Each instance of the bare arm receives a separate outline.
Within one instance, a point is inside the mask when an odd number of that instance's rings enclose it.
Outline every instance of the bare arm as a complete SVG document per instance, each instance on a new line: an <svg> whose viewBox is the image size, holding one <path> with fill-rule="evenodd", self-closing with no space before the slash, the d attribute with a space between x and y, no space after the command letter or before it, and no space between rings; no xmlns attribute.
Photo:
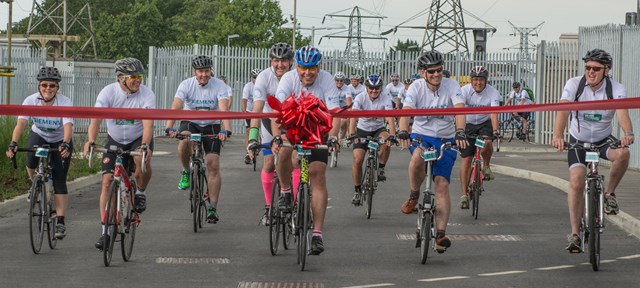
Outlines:
<svg viewBox="0 0 640 288"><path fill-rule="evenodd" d="M564 132L567 124L567 120L570 113L569 111L558 111L556 115L553 134L552 145L556 148L559 153L564 149ZM560 103L568 103L568 100L561 100Z"/></svg>
<svg viewBox="0 0 640 288"><path fill-rule="evenodd" d="M98 132L99 132L99 128L102 122L102 119L94 118L92 118L88 129L88 140L85 144L83 148L83 155L86 156L88 155L89 151L90 144L94 144L97 138Z"/></svg>
<svg viewBox="0 0 640 288"><path fill-rule="evenodd" d="M616 110L616 112L617 117L621 128L622 128L623 132L624 133L622 138L621 136L621 145L625 146L633 143L635 138L634 137L632 123L629 116L628 111L627 109L620 109Z"/></svg>
<svg viewBox="0 0 640 288"><path fill-rule="evenodd" d="M183 108L183 101L179 98L175 97L171 107L172 110L182 110ZM168 120L166 124L165 128L173 128L174 124L175 124L175 120Z"/></svg>

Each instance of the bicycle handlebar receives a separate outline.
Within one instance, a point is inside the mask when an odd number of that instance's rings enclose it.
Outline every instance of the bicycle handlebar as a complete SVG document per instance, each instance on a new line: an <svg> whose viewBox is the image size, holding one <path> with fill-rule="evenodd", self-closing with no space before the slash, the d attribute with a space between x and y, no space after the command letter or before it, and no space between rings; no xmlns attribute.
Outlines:
<svg viewBox="0 0 640 288"><path fill-rule="evenodd" d="M95 144L91 145L89 155L89 167L92 168L92 163L94 151L98 152L107 153L112 153L119 156L127 155L134 156L142 156L142 173L146 173L146 163L147 149L142 152L135 151L133 150L125 151L118 147L113 145L108 148L95 147Z"/></svg>
<svg viewBox="0 0 640 288"><path fill-rule="evenodd" d="M214 140L219 138L217 134L201 134L200 133L201 137L206 138L214 139ZM178 134L175 138L179 140L189 139L191 138L190 135L180 134Z"/></svg>
<svg viewBox="0 0 640 288"><path fill-rule="evenodd" d="M579 141L574 143L570 143L564 142L564 150L584 149L584 150L597 152L604 147L608 147L614 149L629 147L626 145L620 148L620 140L615 140L609 139L600 144L588 143Z"/></svg>
<svg viewBox="0 0 640 288"><path fill-rule="evenodd" d="M444 150L449 149L456 151L458 153L462 153L458 149L454 149L454 147L458 147L457 146L455 142L450 142L446 141L448 142L443 142L439 149L439 153L437 157L435 159L429 160L427 161L437 161L441 159L444 155ZM419 137L411 140L411 144L415 147L420 148L424 150L429 149L431 149L435 148L432 146L428 147L424 147L422 144L422 139L423 138Z"/></svg>
<svg viewBox="0 0 640 288"><path fill-rule="evenodd" d="M14 155L11 158L12 165L14 169L18 169L17 168L16 156L15 153L20 152L29 152L34 153L38 150L40 149L40 150L44 149L48 151L49 152L61 152L56 148L49 148L34 146L35 147L27 148L16 148Z"/></svg>

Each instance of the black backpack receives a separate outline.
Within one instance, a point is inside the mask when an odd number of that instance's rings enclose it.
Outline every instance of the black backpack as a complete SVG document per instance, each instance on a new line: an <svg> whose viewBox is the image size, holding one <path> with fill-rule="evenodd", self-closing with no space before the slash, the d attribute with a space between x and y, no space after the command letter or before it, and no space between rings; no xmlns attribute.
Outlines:
<svg viewBox="0 0 640 288"><path fill-rule="evenodd" d="M586 78L587 77L583 76L580 81L578 85L578 88L575 97L575 102L579 102L578 101L584 90L586 83ZM609 101L613 99L612 92L612 84L610 78L607 76L603 78L605 78L606 82L605 92ZM576 109L576 114L575 116L577 122L578 120L578 129L580 128L579 123L578 112Z"/></svg>

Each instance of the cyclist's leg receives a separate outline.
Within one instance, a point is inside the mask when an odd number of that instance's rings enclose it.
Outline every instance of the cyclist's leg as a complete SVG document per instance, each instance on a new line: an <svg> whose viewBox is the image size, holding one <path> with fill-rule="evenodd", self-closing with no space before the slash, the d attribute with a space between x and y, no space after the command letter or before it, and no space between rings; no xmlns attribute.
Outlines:
<svg viewBox="0 0 640 288"><path fill-rule="evenodd" d="M584 213L584 196L586 168L585 155L586 154L584 150L575 149L568 151L569 183L570 184L567 198L571 228L571 233L574 235L579 235L581 220ZM570 143L575 142L575 138L571 137Z"/></svg>
<svg viewBox="0 0 640 288"><path fill-rule="evenodd" d="M311 253L314 255L318 255L324 251L324 247L322 235L326 210L328 201L328 193L326 183L326 171L328 159L328 150L312 150L312 154L309 160L309 168L310 186L312 195L311 200L311 207L313 223L313 234L311 242Z"/></svg>
<svg viewBox="0 0 640 288"><path fill-rule="evenodd" d="M151 143L148 143L147 146L148 147L147 152L145 163L145 168L146 172L142 174L142 156L137 156L133 157L136 166L134 174L138 190L140 191L144 191L148 185L152 175L151 162L154 147L154 143L152 139ZM135 149L141 145L142 138L140 138L134 141L129 149Z"/></svg>
<svg viewBox="0 0 640 288"><path fill-rule="evenodd" d="M53 153L51 156L53 186L55 194L54 199L57 219L58 221L56 229L56 237L60 239L64 238L66 231L65 220L65 216L68 205L68 191L66 181L71 160L71 156L63 159L59 153ZM72 155L73 151L73 140L69 144L70 147L68 152ZM51 147L57 147L63 142L61 141Z"/></svg>
<svg viewBox="0 0 640 288"><path fill-rule="evenodd" d="M263 189L264 199L265 197L265 203L267 206L271 204L271 195L274 183L275 170L274 157L276 157L272 154L268 155L265 154L263 158L263 167L261 171L261 181ZM264 153L266 149L262 151Z"/></svg>
<svg viewBox="0 0 640 288"><path fill-rule="evenodd" d="M451 241L447 238L445 234L450 214L451 205L449 189L451 172L457 155L455 151L450 150L446 150L443 157L434 163L433 172L435 185L434 186L436 197L437 208L436 215L436 249L441 253L451 246Z"/></svg>
<svg viewBox="0 0 640 288"><path fill-rule="evenodd" d="M189 169L190 158L193 150L193 146L188 139L184 139L179 141L177 151L179 159L182 165L184 171L188 171ZM193 125L188 121L181 121L178 132L184 134L188 134L197 132L190 129Z"/></svg>
<svg viewBox="0 0 640 288"><path fill-rule="evenodd" d="M378 153L378 159L379 167L384 168L388 159L390 155L390 147L386 145L381 145L379 150ZM377 131L376 130L376 135L373 136L375 137L379 137L382 139L387 139L389 136L389 132L388 132L383 128L382 128Z"/></svg>
<svg viewBox="0 0 640 288"><path fill-rule="evenodd" d="M420 187L425 178L425 163L423 157L422 159L421 150L411 145L409 148L410 153L412 153L408 167L409 180L409 184L410 194L408 199L403 203L401 207L401 211L406 214L414 213L413 212L420 196ZM425 139L426 135L411 134L411 138L414 139L417 137L423 137L423 144L425 147L428 145Z"/></svg>
<svg viewBox="0 0 640 288"><path fill-rule="evenodd" d="M293 152L292 148L286 147L281 147L278 154L279 160L276 166L276 169L279 181L280 181L281 193L278 205L280 209L288 209L290 208L294 198L292 193L296 193L292 187L292 172L293 166L291 161Z"/></svg>
<svg viewBox="0 0 640 288"><path fill-rule="evenodd" d="M108 200L108 191L112 181L113 181L113 174L115 167L115 162L116 156L111 153L103 153L102 170L102 184L100 197L99 204L99 218L102 224L101 232L101 236L96 244L95 243L96 248L102 249L103 241L102 235L107 233L103 217L105 216L106 204ZM104 147L108 147L111 145L115 145L119 147L123 147L123 145L108 137L108 138Z"/></svg>
<svg viewBox="0 0 640 288"><path fill-rule="evenodd" d="M469 209L469 202L468 191L467 191L470 179L472 168L472 164L473 157L472 155L468 155L462 156L460 164L459 174L461 186L460 207L462 209ZM471 151L475 150L475 146L469 146L466 148L472 148ZM466 153L467 149L462 153Z"/></svg>
<svg viewBox="0 0 640 288"><path fill-rule="evenodd" d="M615 191L621 180L625 174L629 165L630 157L630 152L628 148L621 148L617 149L609 149L606 153L606 158L612 162L608 180L607 195L611 194L615 195Z"/></svg>
<svg viewBox="0 0 640 288"><path fill-rule="evenodd" d="M352 180L355 187L359 186L362 179L362 166L364 161L365 153L365 148L358 146L359 142L358 144L354 144L353 154L352 173Z"/></svg>

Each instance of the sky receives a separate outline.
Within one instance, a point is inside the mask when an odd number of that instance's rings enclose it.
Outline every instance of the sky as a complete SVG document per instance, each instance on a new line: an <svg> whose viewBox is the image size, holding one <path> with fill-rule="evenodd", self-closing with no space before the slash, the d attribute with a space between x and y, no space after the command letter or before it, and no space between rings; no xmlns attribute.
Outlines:
<svg viewBox="0 0 640 288"><path fill-rule="evenodd" d="M519 27L535 27L544 22L537 37L530 37L531 42L538 43L542 40L556 41L562 33L577 33L580 26L593 26L611 23L624 24L625 13L637 11L639 0L461 0L461 7L497 29L496 33L488 35L487 48L489 52L503 51L507 48L517 49L520 40L519 36L513 36L514 31L508 21ZM321 37L328 34L348 35L349 17L326 17L323 25L322 21L326 14L350 15L355 5L362 9L360 14L370 16L385 16L382 20L362 20L362 29L378 36L382 32L390 29L404 22L421 11L426 11L423 15L402 25L415 26L424 26L427 21L427 10L432 2L427 0L361 0L357 1L347 0L297 0L297 18L303 35L311 37L311 28L315 26L315 45L322 50L344 50L346 46L346 39ZM389 46L394 46L398 40L403 41L410 39L422 44L425 29L398 29L396 33L385 35L388 40L363 40L364 51L376 51L387 50ZM33 0L13 0L13 21L16 22L29 16ZM293 16L294 0L278 1L285 17ZM6 27L8 19L8 3L0 3L0 27ZM465 14L465 25L469 27L485 27L484 23L480 22ZM334 27L344 25L345 29L324 30L320 27ZM473 36L469 32L466 38L471 48L473 43Z"/></svg>

